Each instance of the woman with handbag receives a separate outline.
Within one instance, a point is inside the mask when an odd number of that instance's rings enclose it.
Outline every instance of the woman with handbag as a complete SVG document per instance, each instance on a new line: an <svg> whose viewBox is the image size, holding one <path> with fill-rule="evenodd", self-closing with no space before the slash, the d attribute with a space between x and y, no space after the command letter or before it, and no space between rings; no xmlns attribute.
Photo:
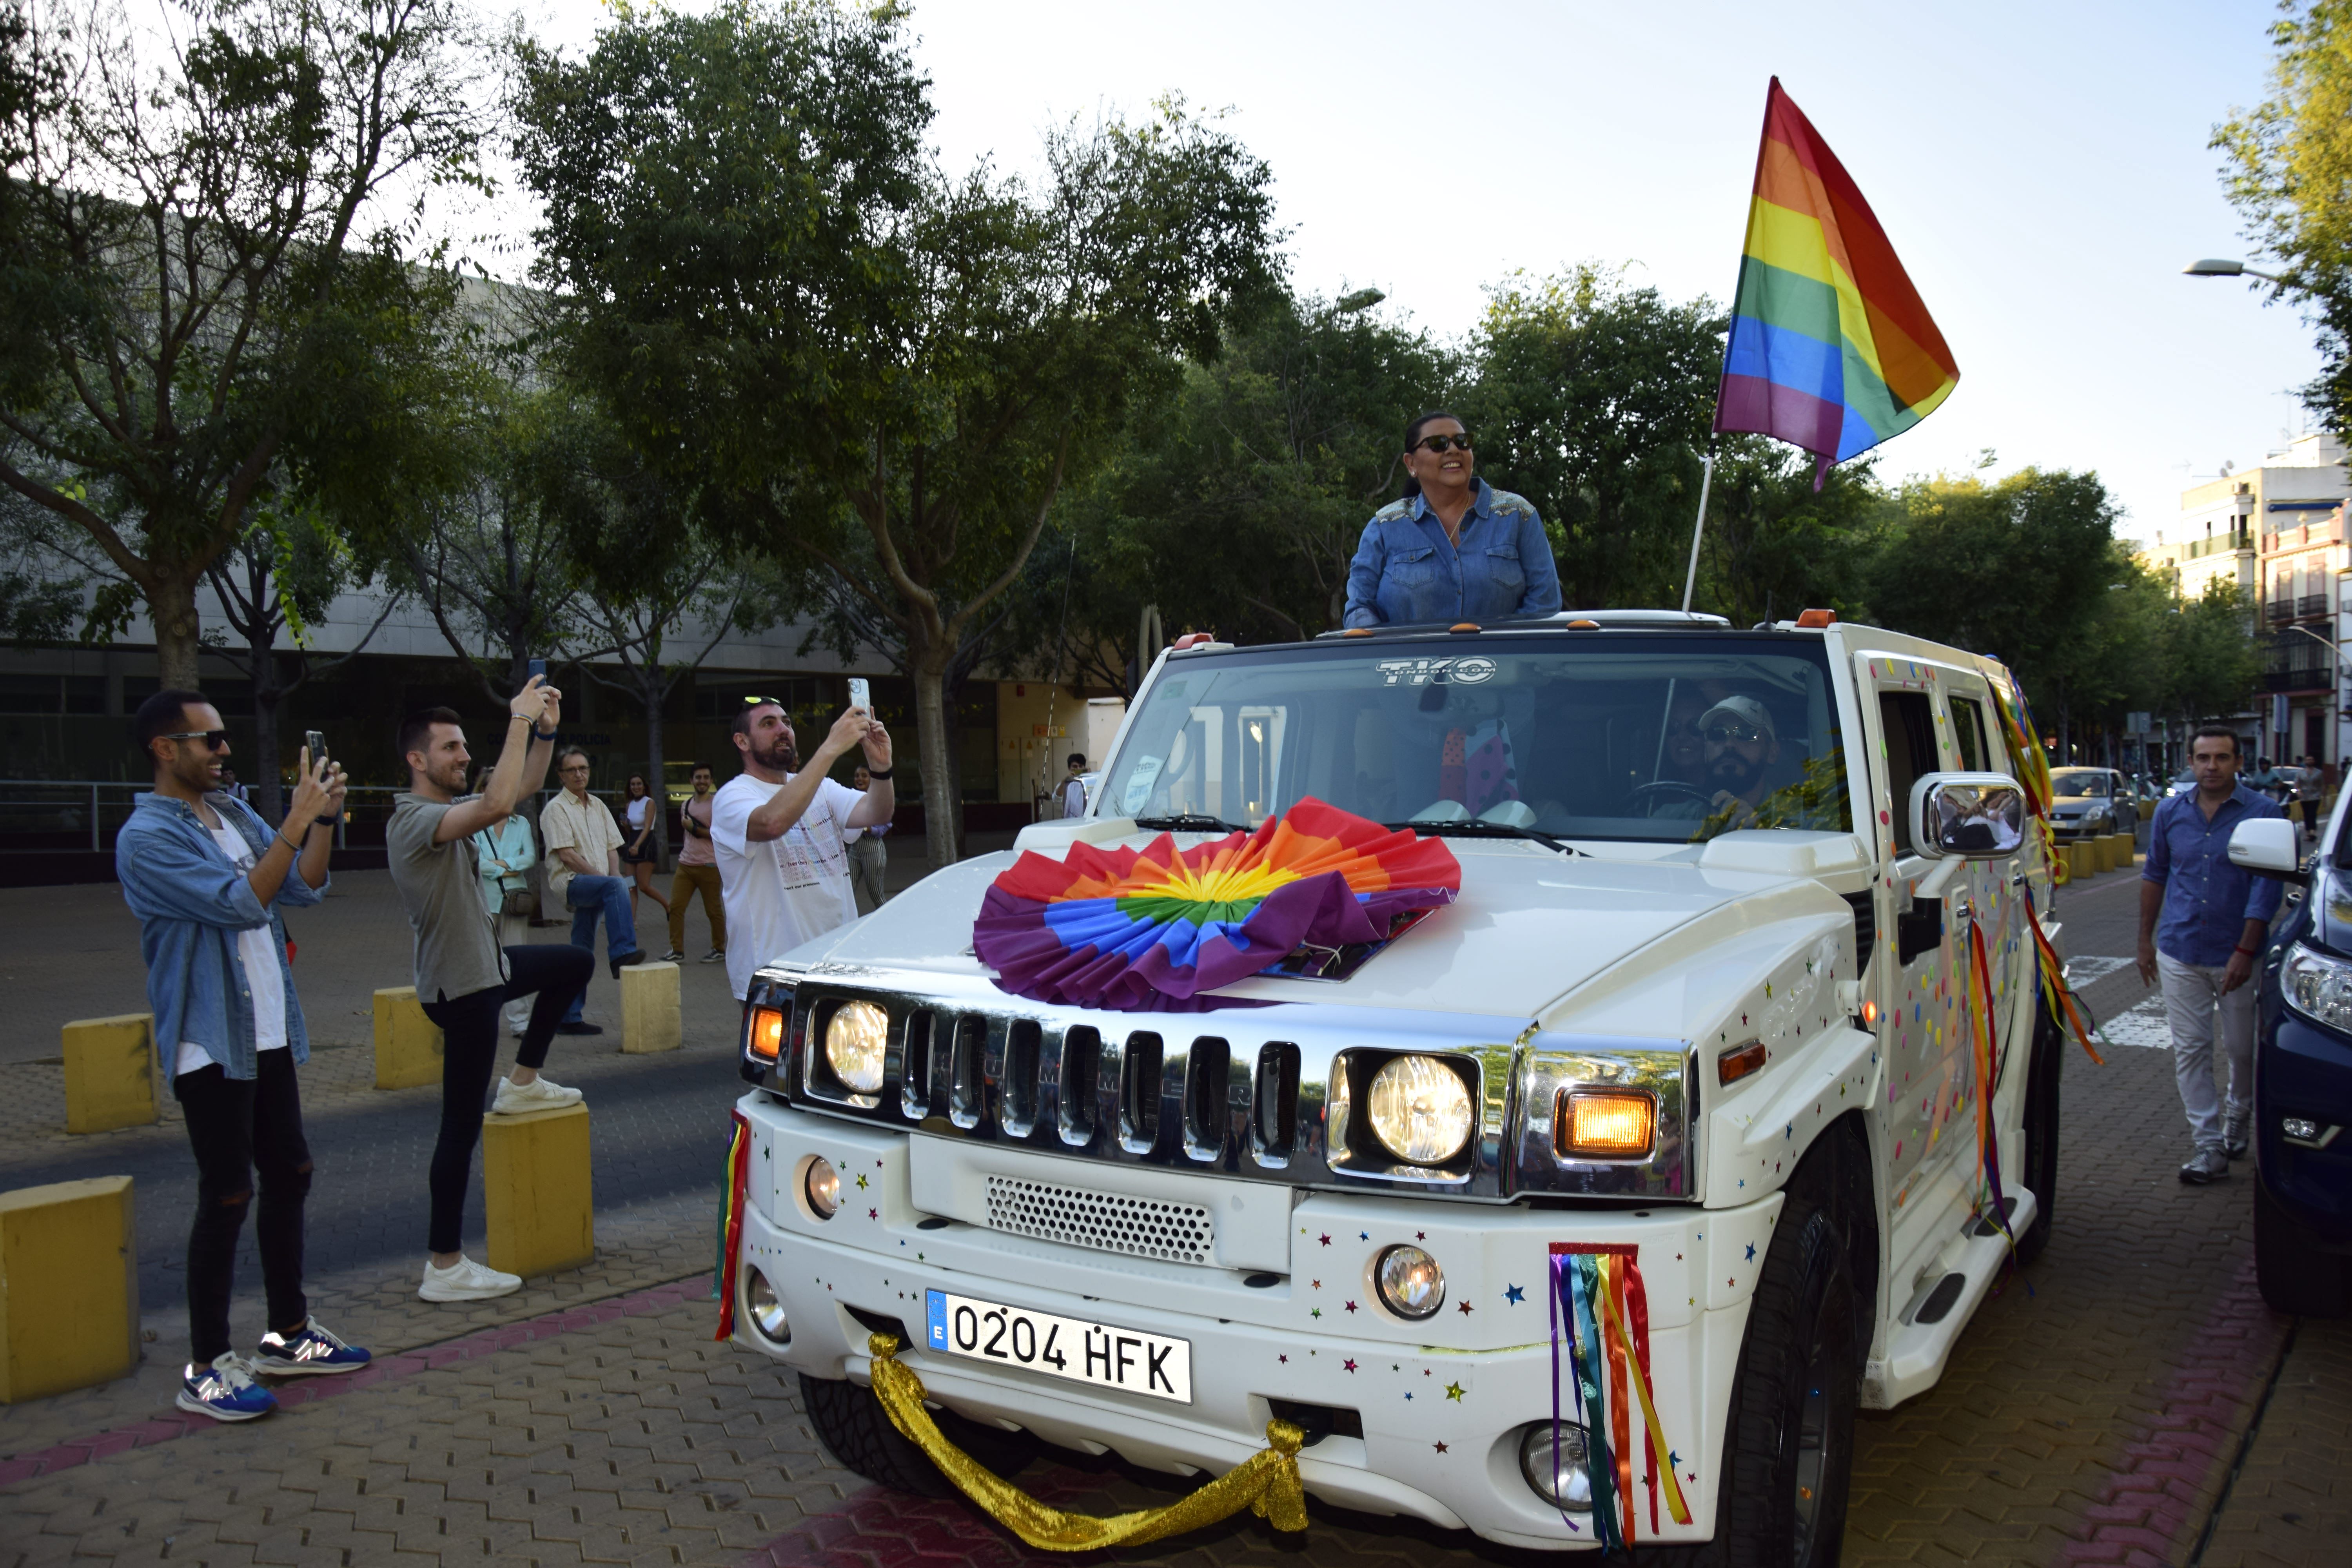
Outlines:
<svg viewBox="0 0 2352 1568"><path fill-rule="evenodd" d="M498 925L498 942L500 948L529 943L532 902L528 873L538 858L537 846L527 815L519 811L494 826L483 829L473 836L482 895L488 912ZM506 1003L503 1020L513 1037L521 1038L528 1024L533 998L526 994ZM475 784L476 794L487 793L495 769L486 765L478 773Z"/></svg>

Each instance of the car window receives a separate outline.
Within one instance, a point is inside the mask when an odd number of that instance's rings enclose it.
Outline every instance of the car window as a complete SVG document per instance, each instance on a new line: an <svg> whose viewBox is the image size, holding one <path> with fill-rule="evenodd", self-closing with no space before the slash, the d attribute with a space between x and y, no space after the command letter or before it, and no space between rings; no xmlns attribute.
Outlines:
<svg viewBox="0 0 2352 1568"><path fill-rule="evenodd" d="M2053 794L2058 796L2091 797L2107 797L2111 792L2111 774L2103 770L2075 769L2054 770L2052 775Z"/></svg>
<svg viewBox="0 0 2352 1568"><path fill-rule="evenodd" d="M1891 795L1895 806L1891 826L1897 852L1909 853L1912 847L1909 805L1913 786L1919 777L1937 770L1937 760L1932 710L1927 694L1916 692L1881 692L1879 699Z"/></svg>

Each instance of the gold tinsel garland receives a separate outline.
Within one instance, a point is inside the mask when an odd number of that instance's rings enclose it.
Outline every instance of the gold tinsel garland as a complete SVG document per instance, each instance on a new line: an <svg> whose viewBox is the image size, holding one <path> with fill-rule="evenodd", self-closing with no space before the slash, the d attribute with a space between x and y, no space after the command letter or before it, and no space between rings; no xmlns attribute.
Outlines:
<svg viewBox="0 0 2352 1568"><path fill-rule="evenodd" d="M1103 1518L1061 1511L1040 1502L980 1465L946 1438L925 1407L925 1391L918 1374L894 1359L900 1346L895 1336L877 1332L870 1336L872 1388L892 1424L975 1504L1028 1544L1040 1550L1074 1552L1139 1544L1182 1534L1223 1520L1246 1507L1282 1531L1302 1531L1308 1522L1296 1456L1306 1436L1301 1428L1278 1419L1267 1423L1268 1447L1179 1502L1164 1507Z"/></svg>

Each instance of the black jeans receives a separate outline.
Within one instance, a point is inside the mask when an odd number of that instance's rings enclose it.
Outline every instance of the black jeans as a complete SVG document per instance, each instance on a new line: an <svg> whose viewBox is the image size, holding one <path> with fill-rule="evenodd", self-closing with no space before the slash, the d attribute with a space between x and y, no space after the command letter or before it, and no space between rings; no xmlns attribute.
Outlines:
<svg viewBox="0 0 2352 1568"><path fill-rule="evenodd" d="M267 1293L268 1326L281 1331L299 1326L309 1315L302 1288L304 1206L313 1167L303 1133L296 1071L290 1048L259 1051L255 1079L231 1079L218 1063L173 1079L198 1170L198 1199L187 1251L187 1288L193 1361L205 1365L230 1349L229 1315L236 1248L258 1171L259 1200L256 1228Z"/></svg>
<svg viewBox="0 0 2352 1568"><path fill-rule="evenodd" d="M592 952L567 944L543 944L503 948L510 978L506 985L422 1004L422 1010L444 1033L444 1100L438 1134L429 1170L430 1215L427 1249L437 1254L459 1251L465 1197L498 1053L501 1009L508 1001L532 994L537 996L517 1057L517 1065L536 1070L545 1062L555 1026L589 982L595 965Z"/></svg>

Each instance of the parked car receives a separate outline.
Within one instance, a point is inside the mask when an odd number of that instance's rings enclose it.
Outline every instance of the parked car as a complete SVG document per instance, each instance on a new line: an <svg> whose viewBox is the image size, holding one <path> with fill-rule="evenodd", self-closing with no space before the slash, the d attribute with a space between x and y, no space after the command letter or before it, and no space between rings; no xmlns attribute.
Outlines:
<svg viewBox="0 0 2352 1568"><path fill-rule="evenodd" d="M2137 796L2125 774L2116 769L2074 766L2052 771L2053 796L2052 826L2061 840L2136 831L2140 814Z"/></svg>
<svg viewBox="0 0 2352 1568"><path fill-rule="evenodd" d="M842 1463L884 1486L940 1496L944 1483L867 1388L877 1350L918 1374L940 1423L984 1465L1013 1468L1043 1440L1177 1473L1222 1473L1267 1444L1270 1415L1307 1433L1298 1470L1318 1498L1538 1550L1592 1543L1598 1448L1548 1342L1547 1271L1607 1254L1646 1275L1648 1385L1664 1442L1630 1441L1636 1491L1672 1462L1690 1509L1640 1517L1643 1549L1715 1542L1728 1558L1820 1568L1838 1556L1858 1408L1892 1409L1936 1386L1969 1321L2013 1260L2031 1263L2052 1234L2062 1053L2024 922L2053 885L2000 718L2015 679L1994 659L1827 616L1749 632L1710 615L1618 609L1480 627L1391 626L1272 646L1179 645L1150 665L1084 817L1027 826L1013 849L949 867L861 921L783 954L761 955L740 1035L743 1198L732 1267L736 1342L797 1376L814 1433ZM1302 946L1170 1007L1108 989L1071 998L983 963L977 925L1003 875L1219 849L1312 807L1442 842L1459 871L1454 900L1348 946ZM1965 996L1973 925L1982 932L1998 1068L1981 1078ZM1980 1156L1994 1148L2000 1208L1979 1197Z"/></svg>
<svg viewBox="0 0 2352 1568"><path fill-rule="evenodd" d="M2352 1310L2352 841L2347 841L2347 791L2321 837L2326 850L2305 859L2294 824L2276 818L2247 820L2234 829L2228 850L2233 864L2304 888L2282 907L2263 963L2259 992L2252 1135L2255 1171L2254 1243L2258 1284L2264 1300L2278 1311L2306 1316L2341 1316Z"/></svg>

